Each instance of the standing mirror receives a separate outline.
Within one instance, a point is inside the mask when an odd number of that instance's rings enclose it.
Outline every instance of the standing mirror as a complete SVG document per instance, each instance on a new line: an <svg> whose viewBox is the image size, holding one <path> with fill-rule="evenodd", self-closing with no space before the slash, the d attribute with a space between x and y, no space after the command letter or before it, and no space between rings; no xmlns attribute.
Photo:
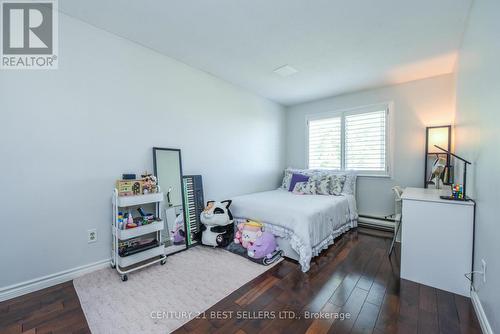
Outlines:
<svg viewBox="0 0 500 334"><path fill-rule="evenodd" d="M160 188L164 195L164 200L161 204L160 208L161 214L165 222L165 227L161 234L161 241L165 248L165 254L172 254L187 248L186 237L186 227L184 221L184 196L182 166L180 149L162 148L153 147L153 152L154 172L157 178Z"/></svg>

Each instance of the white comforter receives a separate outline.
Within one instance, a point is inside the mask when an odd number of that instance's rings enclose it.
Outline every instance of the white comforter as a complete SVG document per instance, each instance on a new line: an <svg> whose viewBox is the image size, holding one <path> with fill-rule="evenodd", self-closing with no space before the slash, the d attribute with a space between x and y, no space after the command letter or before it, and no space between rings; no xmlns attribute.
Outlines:
<svg viewBox="0 0 500 334"><path fill-rule="evenodd" d="M337 236L357 225L357 214L355 198L353 195L332 196L316 195L297 195L280 188L276 190L245 195L232 198L231 210L235 218L246 219L254 219L264 223L266 229L271 231L276 235L290 240L290 245L299 255L303 272L309 271L311 258L330 245Z"/></svg>

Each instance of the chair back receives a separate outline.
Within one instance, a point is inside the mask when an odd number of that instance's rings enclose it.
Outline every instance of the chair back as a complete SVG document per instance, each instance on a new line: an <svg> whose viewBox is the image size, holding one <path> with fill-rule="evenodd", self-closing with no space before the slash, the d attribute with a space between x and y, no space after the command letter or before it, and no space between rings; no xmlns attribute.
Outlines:
<svg viewBox="0 0 500 334"><path fill-rule="evenodd" d="M395 195L395 211L396 217L399 213L400 216L402 212L402 201L401 197L403 192L403 189L399 186L394 186L392 189Z"/></svg>

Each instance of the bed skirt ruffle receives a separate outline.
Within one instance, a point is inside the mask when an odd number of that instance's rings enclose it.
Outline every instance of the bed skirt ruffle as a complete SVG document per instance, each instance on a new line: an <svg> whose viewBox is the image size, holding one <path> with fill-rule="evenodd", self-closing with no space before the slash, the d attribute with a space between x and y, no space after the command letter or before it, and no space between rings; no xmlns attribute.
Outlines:
<svg viewBox="0 0 500 334"><path fill-rule="evenodd" d="M330 245L334 244L334 240L339 236L357 226L357 217L351 217L347 222L334 231L319 243L311 247L306 245L297 234L296 234L291 230L284 227L264 222L260 222L264 225L265 230L270 232L277 236L290 241L290 247L299 254L299 263L303 272L307 272L310 268L310 264L312 257L318 256L323 250L327 249ZM246 222L247 218L235 218L235 229L237 224Z"/></svg>

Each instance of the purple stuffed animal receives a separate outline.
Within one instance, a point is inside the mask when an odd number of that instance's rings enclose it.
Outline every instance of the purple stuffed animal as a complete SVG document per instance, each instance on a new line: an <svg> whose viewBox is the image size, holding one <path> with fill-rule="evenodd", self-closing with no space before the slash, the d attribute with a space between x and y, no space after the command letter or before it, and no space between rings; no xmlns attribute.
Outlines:
<svg viewBox="0 0 500 334"><path fill-rule="evenodd" d="M260 237L258 237L254 243L248 247L247 252L248 256L255 259L258 259L266 257L269 259L273 256L273 254L278 248L275 237L272 233L264 231Z"/></svg>

